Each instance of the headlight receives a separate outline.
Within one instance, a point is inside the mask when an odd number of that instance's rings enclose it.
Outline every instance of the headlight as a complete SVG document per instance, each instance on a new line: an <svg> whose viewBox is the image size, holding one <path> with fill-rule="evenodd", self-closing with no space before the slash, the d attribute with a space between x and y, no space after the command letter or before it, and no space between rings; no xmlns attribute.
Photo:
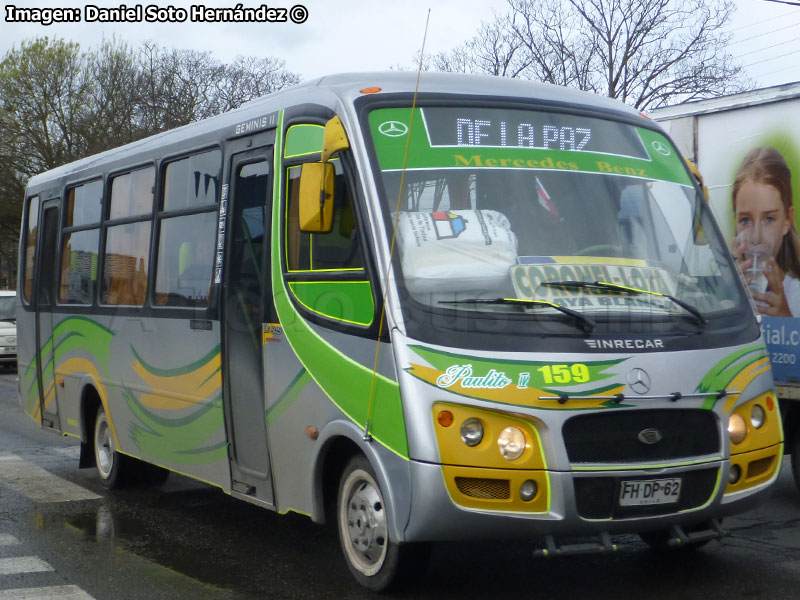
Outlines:
<svg viewBox="0 0 800 600"><path fill-rule="evenodd" d="M509 426L502 430L498 438L497 444L501 455L508 460L514 460L520 457L524 452L526 445L526 438L524 433L518 427Z"/></svg>
<svg viewBox="0 0 800 600"><path fill-rule="evenodd" d="M484 433L483 426L479 419L471 418L463 422L461 429L461 440L468 446L473 447L478 445L482 441Z"/></svg>
<svg viewBox="0 0 800 600"><path fill-rule="evenodd" d="M745 439L747 432L746 424L744 418L737 414L732 414L729 420L728 430L730 435L731 442L735 444L739 444Z"/></svg>
<svg viewBox="0 0 800 600"><path fill-rule="evenodd" d="M752 426L757 429L763 426L766 418L766 414L763 408L760 405L756 404L752 406L750 419Z"/></svg>

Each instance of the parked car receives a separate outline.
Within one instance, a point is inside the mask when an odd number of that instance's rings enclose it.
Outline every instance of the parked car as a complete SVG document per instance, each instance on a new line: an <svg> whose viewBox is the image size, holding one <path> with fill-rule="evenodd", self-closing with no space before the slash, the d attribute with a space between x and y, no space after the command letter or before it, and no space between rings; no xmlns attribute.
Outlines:
<svg viewBox="0 0 800 600"><path fill-rule="evenodd" d="M16 326L15 301L16 291L0 290L0 365L7 365L11 364L16 365L17 357L17 339Z"/></svg>

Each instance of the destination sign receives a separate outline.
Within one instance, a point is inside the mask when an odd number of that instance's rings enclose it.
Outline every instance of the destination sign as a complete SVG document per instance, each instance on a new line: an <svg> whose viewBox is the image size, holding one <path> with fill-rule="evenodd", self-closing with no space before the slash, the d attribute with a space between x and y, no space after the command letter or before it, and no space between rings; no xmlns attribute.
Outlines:
<svg viewBox="0 0 800 600"><path fill-rule="evenodd" d="M648 156L634 127L624 123L564 113L509 109L448 107L424 107L422 113L431 146L534 148L567 151L604 153L644 159Z"/></svg>

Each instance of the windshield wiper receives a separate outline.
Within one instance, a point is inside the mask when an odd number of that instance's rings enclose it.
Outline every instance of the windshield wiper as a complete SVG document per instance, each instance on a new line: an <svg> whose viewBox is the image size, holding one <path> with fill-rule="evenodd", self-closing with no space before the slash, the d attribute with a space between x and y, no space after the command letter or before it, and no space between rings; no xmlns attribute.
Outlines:
<svg viewBox="0 0 800 600"><path fill-rule="evenodd" d="M574 318L585 332L590 333L594 330L596 323L591 319L576 311L558 304L542 300L527 299L505 298L501 297L499 298L478 298L452 301L440 300L439 303L446 304L478 304L511 305L529 307L548 307L553 308L565 314Z"/></svg>
<svg viewBox="0 0 800 600"><path fill-rule="evenodd" d="M541 284L549 287L578 288L598 289L615 291L635 295L649 295L666 298L682 308L694 316L700 325L704 327L709 323L697 308L671 295L657 292L624 286L617 284L601 281L588 282L582 281L565 280L558 282L544 282Z"/></svg>

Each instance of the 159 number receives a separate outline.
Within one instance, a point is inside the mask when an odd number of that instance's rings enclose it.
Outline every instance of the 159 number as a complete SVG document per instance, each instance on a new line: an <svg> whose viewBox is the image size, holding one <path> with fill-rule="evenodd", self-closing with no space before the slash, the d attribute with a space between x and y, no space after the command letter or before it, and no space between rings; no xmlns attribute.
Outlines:
<svg viewBox="0 0 800 600"><path fill-rule="evenodd" d="M565 364L559 364L547 365L536 369L541 373L545 383L550 384L557 383L561 384L572 383L584 383L590 380L589 368L586 364L576 363L571 365Z"/></svg>

